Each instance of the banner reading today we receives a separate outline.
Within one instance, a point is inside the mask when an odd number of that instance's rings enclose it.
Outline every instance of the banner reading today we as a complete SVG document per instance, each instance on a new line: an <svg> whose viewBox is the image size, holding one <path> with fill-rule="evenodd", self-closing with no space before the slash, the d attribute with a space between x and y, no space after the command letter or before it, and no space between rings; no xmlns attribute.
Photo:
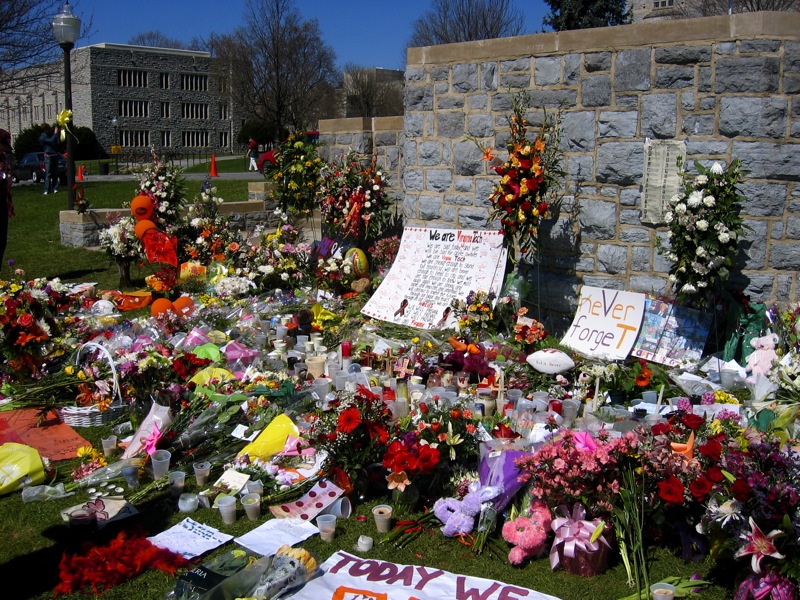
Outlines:
<svg viewBox="0 0 800 600"><path fill-rule="evenodd" d="M324 574L308 583L290 598L297 600L441 600L445 598L459 600L559 600L555 597L524 588L486 579L454 574L431 567L404 565L378 560L360 558L339 550L321 565Z"/></svg>

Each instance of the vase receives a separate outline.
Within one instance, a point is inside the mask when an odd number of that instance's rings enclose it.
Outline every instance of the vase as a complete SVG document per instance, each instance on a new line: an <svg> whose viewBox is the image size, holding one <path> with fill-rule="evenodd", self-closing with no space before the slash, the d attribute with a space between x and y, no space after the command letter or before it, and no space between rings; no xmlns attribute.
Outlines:
<svg viewBox="0 0 800 600"><path fill-rule="evenodd" d="M130 419L133 431L136 432L150 411L152 400L148 397L135 397L130 406Z"/></svg>
<svg viewBox="0 0 800 600"><path fill-rule="evenodd" d="M613 405L621 405L625 404L627 393L623 390L608 391L610 402Z"/></svg>
<svg viewBox="0 0 800 600"><path fill-rule="evenodd" d="M118 259L117 264L119 275L119 285L121 289L129 288L132 287L130 271L131 267L131 261L123 259Z"/></svg>
<svg viewBox="0 0 800 600"><path fill-rule="evenodd" d="M396 488L392 490L392 504L395 516L409 516L415 513L416 511L420 496L418 488L413 484L409 484L402 490Z"/></svg>

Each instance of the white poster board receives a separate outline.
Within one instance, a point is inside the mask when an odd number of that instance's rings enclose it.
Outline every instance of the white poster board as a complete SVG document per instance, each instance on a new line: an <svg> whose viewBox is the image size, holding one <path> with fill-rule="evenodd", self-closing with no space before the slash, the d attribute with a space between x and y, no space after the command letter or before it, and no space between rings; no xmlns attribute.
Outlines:
<svg viewBox="0 0 800 600"><path fill-rule="evenodd" d="M323 575L312 580L292 596L293 600L433 600L451 599L462 600L558 600L555 597L517 586L482 578L454 574L431 567L404 565L373 559L362 558L340 551L333 555L321 565Z"/></svg>
<svg viewBox="0 0 800 600"><path fill-rule="evenodd" d="M624 360L630 352L636 340L643 319L646 295L640 293L583 286L577 309L572 324L562 340L563 344L589 357L606 360Z"/></svg>
<svg viewBox="0 0 800 600"><path fill-rule="evenodd" d="M451 314L450 305L453 299L465 299L470 291L480 291L500 293L504 277L506 253L503 247L503 234L498 231L487 231L405 227L398 254L388 274L362 310L363 314L380 320L422 329L439 329L452 327L455 322L455 315Z"/></svg>

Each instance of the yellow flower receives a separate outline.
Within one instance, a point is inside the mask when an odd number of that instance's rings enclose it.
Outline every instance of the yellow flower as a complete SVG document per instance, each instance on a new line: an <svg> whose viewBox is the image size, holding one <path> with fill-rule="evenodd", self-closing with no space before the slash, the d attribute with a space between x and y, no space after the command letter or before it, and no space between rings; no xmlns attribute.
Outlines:
<svg viewBox="0 0 800 600"><path fill-rule="evenodd" d="M94 448L90 445L82 446L77 449L76 454L78 458L89 457L93 454Z"/></svg>
<svg viewBox="0 0 800 600"><path fill-rule="evenodd" d="M81 380L86 380L87 378L87 377L86 373L82 370L80 370L79 372L78 370L77 377Z"/></svg>
<svg viewBox="0 0 800 600"><path fill-rule="evenodd" d="M65 374L72 376L75 372L75 367L71 365L68 365L64 370Z"/></svg>
<svg viewBox="0 0 800 600"><path fill-rule="evenodd" d="M420 338L418 337L413 337L411 340L412 343L414 344L418 344L420 340Z"/></svg>

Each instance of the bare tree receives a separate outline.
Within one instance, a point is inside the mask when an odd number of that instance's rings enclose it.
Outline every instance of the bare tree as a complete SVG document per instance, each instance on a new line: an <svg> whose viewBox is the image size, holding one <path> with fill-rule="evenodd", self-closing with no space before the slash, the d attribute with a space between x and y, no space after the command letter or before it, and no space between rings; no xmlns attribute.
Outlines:
<svg viewBox="0 0 800 600"><path fill-rule="evenodd" d="M524 20L523 14L515 8L513 0L432 0L431 9L414 22L412 34L408 43L409 47L429 46L449 43L489 39L519 35L522 31Z"/></svg>
<svg viewBox="0 0 800 600"><path fill-rule="evenodd" d="M403 108L402 89L403 81L402 76L394 79L391 75L399 72L380 69L366 68L352 63L345 66L342 89L346 106L346 117L371 117L403 115Z"/></svg>
<svg viewBox="0 0 800 600"><path fill-rule="evenodd" d="M61 0L3 0L0 4L0 92L8 94L26 86L37 78L57 73L60 67L57 61L61 53L53 34L51 22L61 4Z"/></svg>
<svg viewBox="0 0 800 600"><path fill-rule="evenodd" d="M211 39L212 53L224 63L229 72L232 88L242 104L247 117L274 124L279 133L289 129L302 130L316 121L318 109L324 97L331 94L337 76L334 51L323 42L317 19L303 20L292 0L247 0L245 4L244 27L237 29L232 35L218 36Z"/></svg>
<svg viewBox="0 0 800 600"><path fill-rule="evenodd" d="M685 16L694 17L721 15L729 12L738 13L764 11L800 11L800 0L686 0L682 3L681 11Z"/></svg>
<svg viewBox="0 0 800 600"><path fill-rule="evenodd" d="M181 41L169 37L161 31L155 30L141 33L134 36L129 39L128 44L132 45L152 47L178 49L188 49L188 45Z"/></svg>

